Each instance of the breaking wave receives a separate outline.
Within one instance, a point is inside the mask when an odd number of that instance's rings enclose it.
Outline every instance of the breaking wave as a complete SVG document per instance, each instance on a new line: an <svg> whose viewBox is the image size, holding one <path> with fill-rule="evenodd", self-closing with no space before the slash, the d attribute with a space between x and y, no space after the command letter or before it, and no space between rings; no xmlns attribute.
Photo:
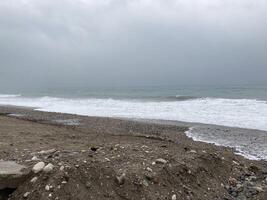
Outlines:
<svg viewBox="0 0 267 200"><path fill-rule="evenodd" d="M152 119L173 120L189 122L194 122L210 124L223 125L228 126L263 130L267 130L267 106L266 101L263 101L251 99L233 99L211 98L188 98L187 100L179 101L169 101L165 100L159 101L125 100L98 98L75 99L48 97L39 97L34 98L24 97L17 95L0 95L0 104L5 105L25 106L37 108L37 110L54 112L58 112L91 116L120 117L135 118Z"/></svg>

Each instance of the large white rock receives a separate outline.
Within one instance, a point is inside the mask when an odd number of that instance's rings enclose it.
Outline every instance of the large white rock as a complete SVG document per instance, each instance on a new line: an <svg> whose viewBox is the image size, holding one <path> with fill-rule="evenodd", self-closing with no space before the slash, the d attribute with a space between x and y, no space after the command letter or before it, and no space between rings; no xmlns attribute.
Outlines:
<svg viewBox="0 0 267 200"><path fill-rule="evenodd" d="M7 188L17 188L20 184L26 180L28 173L29 175L29 170L27 170L25 166L21 165L18 164L12 161L0 161L0 190Z"/></svg>
<svg viewBox="0 0 267 200"><path fill-rule="evenodd" d="M43 162L37 162L39 163L35 164L32 170L34 173L38 173L43 170L44 166L45 168L45 163Z"/></svg>
<svg viewBox="0 0 267 200"><path fill-rule="evenodd" d="M43 170L43 171L47 173L51 172L54 168L54 165L50 163L44 167Z"/></svg>

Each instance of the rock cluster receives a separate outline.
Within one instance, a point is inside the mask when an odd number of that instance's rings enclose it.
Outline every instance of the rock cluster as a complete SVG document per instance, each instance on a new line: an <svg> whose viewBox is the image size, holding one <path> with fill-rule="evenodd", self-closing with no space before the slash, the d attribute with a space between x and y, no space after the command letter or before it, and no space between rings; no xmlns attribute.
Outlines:
<svg viewBox="0 0 267 200"><path fill-rule="evenodd" d="M229 178L228 182L229 184L225 186L225 187L231 196L235 198L242 199L252 198L254 196L262 192L267 189L267 181L263 180L265 179L260 179L251 173L249 174L247 174L239 176L238 177L237 179L232 177ZM267 174L266 173L265 177L267 178Z"/></svg>

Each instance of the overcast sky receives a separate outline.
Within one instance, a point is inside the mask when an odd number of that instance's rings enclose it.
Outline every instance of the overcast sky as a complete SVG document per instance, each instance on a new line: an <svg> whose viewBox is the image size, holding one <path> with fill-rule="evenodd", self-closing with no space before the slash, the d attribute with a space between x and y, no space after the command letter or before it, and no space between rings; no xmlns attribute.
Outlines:
<svg viewBox="0 0 267 200"><path fill-rule="evenodd" d="M54 85L61 86L117 85L190 84L227 84L236 83L248 84L267 83L267 0L262 0L0 0L0 85L7 87L26 87L30 86L49 87Z"/></svg>

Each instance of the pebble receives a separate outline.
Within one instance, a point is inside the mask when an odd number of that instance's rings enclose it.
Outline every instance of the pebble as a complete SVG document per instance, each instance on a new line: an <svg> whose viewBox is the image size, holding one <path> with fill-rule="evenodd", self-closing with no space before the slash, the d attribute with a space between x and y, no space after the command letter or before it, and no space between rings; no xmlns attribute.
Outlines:
<svg viewBox="0 0 267 200"><path fill-rule="evenodd" d="M63 171L65 167L63 166L61 166L60 169L60 171Z"/></svg>
<svg viewBox="0 0 267 200"><path fill-rule="evenodd" d="M147 171L152 172L153 170L151 168L147 167L146 169Z"/></svg>
<svg viewBox="0 0 267 200"><path fill-rule="evenodd" d="M38 177L33 177L35 178L32 178L30 182L33 183L35 183L37 181Z"/></svg>
<svg viewBox="0 0 267 200"><path fill-rule="evenodd" d="M122 175L118 176L116 176L116 180L119 185L120 185L124 184L126 175L124 172Z"/></svg>
<svg viewBox="0 0 267 200"><path fill-rule="evenodd" d="M50 186L48 185L46 185L45 188L46 191L49 191L50 190Z"/></svg>
<svg viewBox="0 0 267 200"><path fill-rule="evenodd" d="M26 198L30 195L30 192L25 192L27 193L24 193L23 197Z"/></svg>
<svg viewBox="0 0 267 200"><path fill-rule="evenodd" d="M37 156L33 156L31 160L34 161L38 160Z"/></svg>
<svg viewBox="0 0 267 200"><path fill-rule="evenodd" d="M143 180L142 183L144 186L148 187L149 185L147 181L145 180Z"/></svg>
<svg viewBox="0 0 267 200"><path fill-rule="evenodd" d="M43 169L43 171L47 173L51 172L54 168L54 165L50 163L46 165Z"/></svg>
<svg viewBox="0 0 267 200"><path fill-rule="evenodd" d="M146 179L151 181L152 179L153 181L153 175L150 173L145 173L145 175Z"/></svg>
<svg viewBox="0 0 267 200"><path fill-rule="evenodd" d="M91 188L92 184L88 181L86 183L86 187L89 188Z"/></svg>
<svg viewBox="0 0 267 200"><path fill-rule="evenodd" d="M49 150L43 150L38 153L40 154L50 154L56 152L56 149L51 149Z"/></svg>
<svg viewBox="0 0 267 200"><path fill-rule="evenodd" d="M160 158L156 160L156 163L159 164L166 164L168 162L164 159Z"/></svg>
<svg viewBox="0 0 267 200"><path fill-rule="evenodd" d="M44 166L45 168L45 163L43 162L37 162L39 163L35 164L32 170L34 173L38 173L43 170Z"/></svg>
<svg viewBox="0 0 267 200"><path fill-rule="evenodd" d="M255 176L250 176L250 178L249 176L247 180L249 181L253 181L253 182L257 180L257 177Z"/></svg>
<svg viewBox="0 0 267 200"><path fill-rule="evenodd" d="M259 192L263 192L264 191L262 187L260 186L255 187L256 191Z"/></svg>
<svg viewBox="0 0 267 200"><path fill-rule="evenodd" d="M233 164L238 165L239 165L239 163L233 160Z"/></svg>
<svg viewBox="0 0 267 200"><path fill-rule="evenodd" d="M243 190L243 185L242 184L238 184L236 185L236 189L238 192L242 192Z"/></svg>
<svg viewBox="0 0 267 200"><path fill-rule="evenodd" d="M177 198L176 194L175 194L173 195L172 195L171 199L174 200L178 199Z"/></svg>
<svg viewBox="0 0 267 200"><path fill-rule="evenodd" d="M229 181L230 185L235 186L237 185L237 180L235 178L231 177L230 176Z"/></svg>
<svg viewBox="0 0 267 200"><path fill-rule="evenodd" d="M190 150L190 153L198 153L194 150Z"/></svg>

